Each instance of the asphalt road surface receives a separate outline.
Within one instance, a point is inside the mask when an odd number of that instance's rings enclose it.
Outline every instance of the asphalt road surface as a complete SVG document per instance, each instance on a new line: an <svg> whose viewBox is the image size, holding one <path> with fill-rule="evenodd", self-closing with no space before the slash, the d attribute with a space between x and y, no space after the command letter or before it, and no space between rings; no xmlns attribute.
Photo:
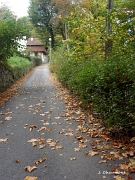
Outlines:
<svg viewBox="0 0 135 180"><path fill-rule="evenodd" d="M4 106L0 107L0 142L0 180L22 180L29 176L38 178L38 180L102 180L104 177L108 180L113 180L114 175L110 175L109 173L113 168L106 163L99 164L100 159L101 160L99 156L87 156L86 154L91 150L90 141L90 137L86 137L86 135L78 132L77 128L78 124L72 118L61 116L65 113L66 105L57 94L59 93L50 77L50 73L47 65L43 65L36 68L21 87L17 91L16 95L7 101ZM82 148L78 149L79 144L76 136L84 137L85 142L82 142Z"/></svg>

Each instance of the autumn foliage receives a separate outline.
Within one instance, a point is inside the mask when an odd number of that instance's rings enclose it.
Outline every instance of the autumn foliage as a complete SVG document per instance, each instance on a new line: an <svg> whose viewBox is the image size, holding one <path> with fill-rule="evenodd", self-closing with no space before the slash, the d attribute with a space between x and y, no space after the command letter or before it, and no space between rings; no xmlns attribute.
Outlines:
<svg viewBox="0 0 135 180"><path fill-rule="evenodd" d="M51 70L55 72L59 78L71 91L80 96L83 102L101 118L103 123L107 127L111 127L115 129L126 129L134 131L135 129L135 116L134 112L135 106L134 102L135 102L134 60L135 56L134 50L135 40L135 31L134 27L135 23L134 15L135 3L131 1L114 1L114 7L108 11L106 10L107 4L103 1L93 1L85 0L72 5L72 10L70 14L67 18L68 24L69 37L63 44L63 52L61 49L54 52L54 56L50 66ZM107 19L111 27L109 33L106 27L106 23ZM105 46L109 42L109 49ZM65 54L65 49L69 50Z"/></svg>

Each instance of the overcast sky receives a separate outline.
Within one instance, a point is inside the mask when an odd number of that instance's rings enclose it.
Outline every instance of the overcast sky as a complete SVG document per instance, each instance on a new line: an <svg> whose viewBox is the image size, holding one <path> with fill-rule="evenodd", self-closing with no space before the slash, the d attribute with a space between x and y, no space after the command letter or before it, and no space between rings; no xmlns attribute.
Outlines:
<svg viewBox="0 0 135 180"><path fill-rule="evenodd" d="M17 15L18 17L27 16L27 12L29 4L29 0L0 0L0 7L3 3L6 4L10 9L11 10L16 14L14 15Z"/></svg>

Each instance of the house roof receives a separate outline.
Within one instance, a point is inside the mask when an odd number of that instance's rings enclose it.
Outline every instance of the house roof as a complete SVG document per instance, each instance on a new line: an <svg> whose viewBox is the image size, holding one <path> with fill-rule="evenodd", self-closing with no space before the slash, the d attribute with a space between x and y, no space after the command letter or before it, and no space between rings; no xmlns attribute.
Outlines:
<svg viewBox="0 0 135 180"><path fill-rule="evenodd" d="M47 54L47 52L40 40L37 38L29 38L26 45L27 45L27 47L30 51L35 52L45 52L43 53Z"/></svg>
<svg viewBox="0 0 135 180"><path fill-rule="evenodd" d="M26 45L43 45L41 41L37 38L29 38Z"/></svg>
<svg viewBox="0 0 135 180"><path fill-rule="evenodd" d="M46 54L46 49L42 46L27 46L27 48L33 52L45 52Z"/></svg>

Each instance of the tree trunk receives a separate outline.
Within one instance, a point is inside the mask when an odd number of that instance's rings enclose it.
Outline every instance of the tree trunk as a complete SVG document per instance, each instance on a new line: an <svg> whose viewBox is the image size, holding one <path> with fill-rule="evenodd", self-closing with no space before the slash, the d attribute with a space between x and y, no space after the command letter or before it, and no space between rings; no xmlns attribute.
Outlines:
<svg viewBox="0 0 135 180"><path fill-rule="evenodd" d="M107 8L107 12L106 25L106 39L107 39L105 43L105 59L107 59L109 54L110 54L110 53L112 49L112 41L110 40L108 40L109 35L112 33L112 26L109 20L109 14L111 9L113 8L114 0L108 0Z"/></svg>

